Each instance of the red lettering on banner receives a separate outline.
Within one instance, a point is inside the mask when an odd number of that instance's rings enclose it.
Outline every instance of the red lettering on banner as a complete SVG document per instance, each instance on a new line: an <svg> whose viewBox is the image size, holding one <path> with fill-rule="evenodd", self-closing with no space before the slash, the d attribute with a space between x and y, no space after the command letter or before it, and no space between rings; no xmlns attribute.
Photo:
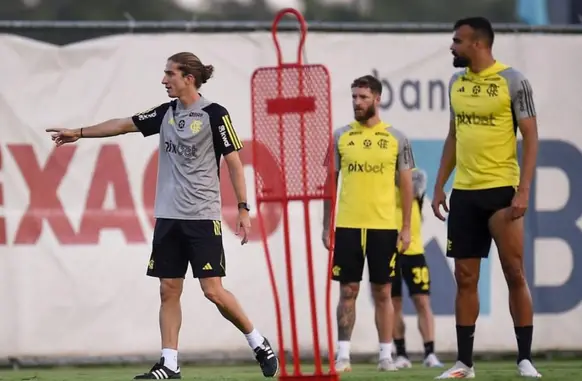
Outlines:
<svg viewBox="0 0 582 381"><path fill-rule="evenodd" d="M120 147L116 144L103 145L100 150L95 168L82 168L93 173L78 234L65 212L65 208L58 195L58 190L71 165L76 149L76 145L68 145L53 149L43 166L39 161L32 145L26 144L12 144L7 146L17 165L30 192L29 205L18 223L13 245L36 244L41 237L44 221L48 223L59 243L64 245L85 244L98 244L101 231L108 229L117 229L122 233L128 243L144 243L146 239L136 211L136 203L132 196L131 185ZM143 173L142 204L152 227L156 224L153 215L156 191L158 155L157 149L152 154ZM222 218L225 223L234 233L238 214L237 201L224 160L221 165ZM277 179L282 175L274 157L254 169L257 176L261 176L266 186L273 188L277 186ZM282 210L279 204L263 204L262 213L266 232L269 236L277 229L281 221ZM245 147L240 154L244 166L252 165L252 149L264 150L268 155L268 150L263 144L244 141ZM249 239L255 241L261 240L257 217L251 221L253 227ZM4 217L0 215L0 244L7 244ZM104 203L109 188L111 188L115 206L110 210L105 208ZM0 183L0 206L6 201ZM2 152L0 152L0 170L4 169L2 165Z"/></svg>
<svg viewBox="0 0 582 381"><path fill-rule="evenodd" d="M220 168L221 176L222 212L223 220L233 232L237 232L238 202L230 179L227 164L223 161ZM270 160L266 160L258 167L254 167L255 175L261 177L264 182L266 187L273 189L278 187L280 183L276 180L281 178L281 171L274 157ZM261 209L265 231L268 236L272 234L278 227L281 221L282 210L280 204L274 203L264 203ZM261 150L263 155L268 155L272 156L266 147L261 142L243 141L245 148L240 151L240 157L243 165L252 165L252 155L253 149ZM258 221L256 217L251 220L251 232L249 238L250 241L261 241L261 236ZM253 179L246 178L247 182L253 181Z"/></svg>
<svg viewBox="0 0 582 381"><path fill-rule="evenodd" d="M6 222L6 221L4 216L0 216L0 245L4 245L7 243ZM4 202L3 185L4 184L0 183L0 207L4 206ZM0 148L0 172L2 169L2 151Z"/></svg>
<svg viewBox="0 0 582 381"><path fill-rule="evenodd" d="M156 150L151 157L148 163L144 172L143 180L142 193L142 200L145 211L149 221L152 228L155 226L155 219L153 215L155 200L156 193L157 171L158 161L159 155L159 151Z"/></svg>
<svg viewBox="0 0 582 381"><path fill-rule="evenodd" d="M43 221L46 220L51 227L59 242L63 244L75 243L76 235L64 211L63 205L57 195L57 191L67 171L76 150L76 146L65 146L52 150L43 169L40 165L31 145L8 145L8 148L17 164L29 189L30 195L30 203L18 226L14 244L36 244L41 234Z"/></svg>
<svg viewBox="0 0 582 381"><path fill-rule="evenodd" d="M100 232L105 229L117 229L121 231L128 243L140 243L146 241L136 211L129 182L129 178L120 148L117 144L108 144L101 147L91 182L85 208L81 222L79 236L77 242L83 244L95 244L99 243ZM113 191L116 206L111 210L104 209L105 197L110 186Z"/></svg>

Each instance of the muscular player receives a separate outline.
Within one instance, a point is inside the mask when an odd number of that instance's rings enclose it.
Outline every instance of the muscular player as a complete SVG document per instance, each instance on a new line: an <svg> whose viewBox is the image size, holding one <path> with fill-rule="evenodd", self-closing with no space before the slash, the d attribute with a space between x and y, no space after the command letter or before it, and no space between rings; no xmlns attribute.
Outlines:
<svg viewBox="0 0 582 381"><path fill-rule="evenodd" d="M368 75L357 79L351 85L355 121L335 131L333 135L333 150L329 156L334 163L335 172L330 170L330 181L337 181L341 170L342 177L336 225L332 279L340 283L340 298L337 309L338 339L338 354L335 367L340 371L350 371L350 342L355 320L355 306L366 258L375 306L375 318L380 346L378 369L384 371L397 370L392 359L393 308L391 298L391 283L396 274L396 258L397 244L405 251L410 244L410 217L412 201L412 170L414 163L412 152L408 140L402 133L380 119L378 110L382 89L381 83L372 76ZM399 234L396 218L395 176L400 182L403 224ZM325 202L324 209L323 239L325 246L329 248L330 217L332 212L330 202Z"/></svg>
<svg viewBox="0 0 582 381"><path fill-rule="evenodd" d="M413 189L414 197L411 214L411 242L409 248L404 252L397 255L397 267L396 276L392 284L392 299L394 307L395 322L394 327L394 341L396 348L396 357L395 364L397 368L410 368L412 365L406 350L405 339L405 326L402 305L403 280L405 282L410 296L415 306L418 317L418 327L424 343L424 359L423 364L427 367L443 367L434 351L434 319L430 302L430 290L431 286L430 273L424 253L424 246L421 229L422 221L422 207L426 189L427 177L424 171L415 168L412 173L413 177ZM397 187L397 219L400 228L402 221L402 212L399 201L399 190Z"/></svg>
<svg viewBox="0 0 582 381"><path fill-rule="evenodd" d="M102 138L140 131L144 136L159 135L159 164L154 215L156 220L147 275L159 279L161 305L159 313L162 351L160 360L146 373L136 376L135 379L181 379L181 372L178 363L178 339L182 318L180 301L185 277L190 263L195 278L199 279L201 289L208 300L215 304L221 314L244 334L260 366L265 377L274 377L278 371L278 360L269 343L255 328L232 293L223 287L222 279L225 275L225 258L222 239L219 169L221 157L227 162L232 183L239 202L239 224L242 235L242 244L246 243L250 227L244 171L238 152L242 147L226 108L201 96L198 90L213 74L213 66L204 64L191 52L173 54L167 61L162 82L170 98L175 99L128 118L110 120L93 126L76 129L49 129L57 146L74 142L81 138Z"/></svg>
<svg viewBox="0 0 582 381"><path fill-rule="evenodd" d="M455 259L456 299L456 319L458 362L438 378L473 378L475 374L473 366L473 346L476 320L479 314L478 283L481 258L487 258L493 238L498 249L501 264L509 290L509 309L513 320L518 349L517 363L519 375L527 377L541 377L531 362L531 350L533 327L533 315L532 302L524 270L523 257L524 215L528 206L531 182L535 171L538 142L536 115L531 85L524 75L514 68L495 60L492 54L494 33L488 20L479 17L460 20L455 24L452 48L454 66L466 68L452 76L449 87L451 115L449 132L445 142L439 170L435 186L432 206L435 216L444 221L440 207L449 212L447 256ZM456 172L448 210L443 187L455 167ZM517 129L521 133L523 140L522 168L519 167L517 153Z"/></svg>

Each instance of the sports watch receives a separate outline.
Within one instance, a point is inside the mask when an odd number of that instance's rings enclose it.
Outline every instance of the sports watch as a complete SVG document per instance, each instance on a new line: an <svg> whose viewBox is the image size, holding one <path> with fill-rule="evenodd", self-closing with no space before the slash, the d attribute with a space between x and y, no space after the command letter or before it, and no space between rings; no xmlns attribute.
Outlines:
<svg viewBox="0 0 582 381"><path fill-rule="evenodd" d="M238 207L239 211L241 209L246 209L244 210L250 211L250 207L249 207L248 203L244 202L240 202L239 204L238 202Z"/></svg>

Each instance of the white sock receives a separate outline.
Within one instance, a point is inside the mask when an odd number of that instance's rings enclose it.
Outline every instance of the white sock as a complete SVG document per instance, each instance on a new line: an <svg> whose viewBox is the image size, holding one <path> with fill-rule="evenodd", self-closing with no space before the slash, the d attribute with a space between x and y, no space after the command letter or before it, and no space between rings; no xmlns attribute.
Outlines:
<svg viewBox="0 0 582 381"><path fill-rule="evenodd" d="M340 359L345 359L349 360L350 358L350 341L338 341L338 349L337 358Z"/></svg>
<svg viewBox="0 0 582 381"><path fill-rule="evenodd" d="M253 350L263 344L264 338L256 329L253 329L250 333L246 334L245 335L249 345Z"/></svg>
<svg viewBox="0 0 582 381"><path fill-rule="evenodd" d="M392 342L388 342L390 343L380 343L379 359L380 361L388 359L392 359Z"/></svg>
<svg viewBox="0 0 582 381"><path fill-rule="evenodd" d="M178 370L178 351L173 349L164 348L163 350L162 348L162 356L164 359L164 366L175 372Z"/></svg>

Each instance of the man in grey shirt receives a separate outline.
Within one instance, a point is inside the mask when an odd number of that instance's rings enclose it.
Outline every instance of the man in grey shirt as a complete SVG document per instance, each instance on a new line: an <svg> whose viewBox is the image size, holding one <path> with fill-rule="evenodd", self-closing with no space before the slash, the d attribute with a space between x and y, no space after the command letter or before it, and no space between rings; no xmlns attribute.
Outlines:
<svg viewBox="0 0 582 381"><path fill-rule="evenodd" d="M149 372L136 376L135 379L181 379L181 373L178 364L178 338L181 322L180 299L189 262L195 278L199 278L204 295L216 305L221 314L245 334L265 377L274 377L279 369L278 359L268 340L257 331L232 294L223 287L221 278L225 276L225 261L222 238L219 170L221 157L225 158L238 202L239 216L238 224L243 234L241 244L246 244L250 223L243 166L238 153L243 146L234 129L228 112L224 107L201 96L197 90L213 75L212 65L204 65L193 53L181 52L168 58L162 83L173 100L127 118L109 120L93 126L76 129L47 129L57 146L74 142L81 138L101 138L139 131L145 136L159 134L159 162L154 215L156 220L147 275L159 278L161 283L160 325L162 344L162 357Z"/></svg>

